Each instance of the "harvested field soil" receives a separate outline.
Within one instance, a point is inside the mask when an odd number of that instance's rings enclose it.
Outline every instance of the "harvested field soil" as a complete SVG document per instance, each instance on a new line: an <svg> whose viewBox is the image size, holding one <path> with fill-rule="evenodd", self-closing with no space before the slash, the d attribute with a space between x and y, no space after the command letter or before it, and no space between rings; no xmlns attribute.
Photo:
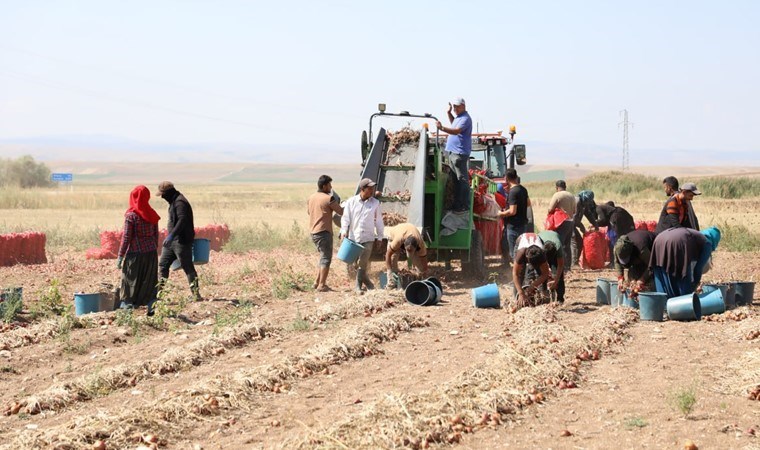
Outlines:
<svg viewBox="0 0 760 450"><path fill-rule="evenodd" d="M760 402L749 399L760 380L760 314L755 305L699 322L640 322L635 311L595 305L595 280L612 272L575 270L567 276L567 302L509 312L505 309L474 309L469 290L481 284L434 263L433 272L444 283L444 301L433 307L415 307L405 302L401 291L372 291L360 296L352 292L342 264L337 260L329 280L334 292L311 291L313 254L278 249L271 252L212 253L211 264L199 267L205 301L184 303L190 293L181 274L173 273L170 306L181 309L157 322L146 318L140 308L130 318L113 311L75 320L68 316L31 314L55 278L67 304L78 286L93 286L114 279L113 261L88 261L76 254L57 255L46 265L0 268L3 284L24 286L24 310L14 326L0 333L0 410L0 448L80 449L104 440L108 449L133 449L141 445L163 449L376 448L682 448L687 438L702 448L757 448L760 444ZM706 280L749 279L757 272L752 263L760 254L718 252ZM488 272L497 272L503 303L509 293L504 268L493 258ZM373 262L375 279L382 266Z"/></svg>

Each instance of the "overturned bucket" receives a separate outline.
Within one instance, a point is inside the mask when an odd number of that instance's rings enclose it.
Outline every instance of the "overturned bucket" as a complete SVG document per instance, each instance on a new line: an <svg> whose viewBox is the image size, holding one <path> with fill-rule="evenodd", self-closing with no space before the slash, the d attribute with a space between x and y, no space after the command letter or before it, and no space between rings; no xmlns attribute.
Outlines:
<svg viewBox="0 0 760 450"><path fill-rule="evenodd" d="M408 302L420 306L431 306L437 304L439 299L438 293L440 292L434 284L426 281L413 281L405 288L405 297Z"/></svg>
<svg viewBox="0 0 760 450"><path fill-rule="evenodd" d="M699 297L701 311L703 316L714 314L722 314L726 309L721 289L716 289L710 292L703 292L697 296Z"/></svg>
<svg viewBox="0 0 760 450"><path fill-rule="evenodd" d="M640 292L638 295L639 308L640 314L640 320L645 321L662 321L667 299L667 294L658 292Z"/></svg>
<svg viewBox="0 0 760 450"><path fill-rule="evenodd" d="M492 283L487 285L472 289L471 294L472 294L473 306L480 308L496 308L500 307L500 303L499 290L497 284Z"/></svg>
<svg viewBox="0 0 760 450"><path fill-rule="evenodd" d="M347 238L344 238L339 249L337 254L337 258L349 264L356 262L359 258L364 249L364 246Z"/></svg>
<svg viewBox="0 0 760 450"><path fill-rule="evenodd" d="M611 303L610 280L603 278L597 278L596 293L596 305L610 305Z"/></svg>
<svg viewBox="0 0 760 450"><path fill-rule="evenodd" d="M720 290L725 305L725 309L733 309L735 306L733 295L733 291L732 293L729 284L720 283L722 284L706 284L702 286L702 292L700 296L711 293L716 290ZM731 299L729 299L729 292L731 292Z"/></svg>
<svg viewBox="0 0 760 450"><path fill-rule="evenodd" d="M755 282L733 282L732 287L734 288L735 302L736 306L752 305L754 292Z"/></svg>
<svg viewBox="0 0 760 450"><path fill-rule="evenodd" d="M697 293L693 293L677 297L670 298L667 302L666 307L668 316L670 320L678 320L683 321L696 320L700 320L702 315L700 301Z"/></svg>

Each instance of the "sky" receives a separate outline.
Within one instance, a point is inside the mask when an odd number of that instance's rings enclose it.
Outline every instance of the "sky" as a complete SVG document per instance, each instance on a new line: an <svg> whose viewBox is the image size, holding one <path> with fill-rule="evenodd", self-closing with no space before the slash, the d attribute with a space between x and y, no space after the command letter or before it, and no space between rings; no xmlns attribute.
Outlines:
<svg viewBox="0 0 760 450"><path fill-rule="evenodd" d="M276 1L19 1L0 0L0 157L11 157L21 147L59 158L107 158L128 161L138 153L169 161L182 149L184 157L213 162L215 152L246 161L352 163L359 161L359 139L378 103L386 103L390 112L405 110L445 118L448 101L461 95L480 131L507 130L511 123L518 127L517 141L527 144L531 162L619 163L622 151L621 110L629 112L631 165L705 164L760 165L760 139L755 135L760 116L760 2L750 1L495 1ZM94 152L44 151L55 146L96 148ZM392 129L406 125L402 120L377 123Z"/></svg>

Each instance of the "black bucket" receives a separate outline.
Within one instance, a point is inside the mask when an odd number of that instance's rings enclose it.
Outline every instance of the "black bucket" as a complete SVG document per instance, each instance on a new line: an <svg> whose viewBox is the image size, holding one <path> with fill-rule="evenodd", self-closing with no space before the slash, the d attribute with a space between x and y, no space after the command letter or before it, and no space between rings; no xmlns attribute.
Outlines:
<svg viewBox="0 0 760 450"><path fill-rule="evenodd" d="M437 296L436 287L432 282L424 281L412 281L405 289L405 298L409 303L420 306L429 306L437 304L438 300Z"/></svg>
<svg viewBox="0 0 760 450"><path fill-rule="evenodd" d="M752 305L755 285L755 282L733 282L732 287L734 291L735 301L736 306L748 306Z"/></svg>

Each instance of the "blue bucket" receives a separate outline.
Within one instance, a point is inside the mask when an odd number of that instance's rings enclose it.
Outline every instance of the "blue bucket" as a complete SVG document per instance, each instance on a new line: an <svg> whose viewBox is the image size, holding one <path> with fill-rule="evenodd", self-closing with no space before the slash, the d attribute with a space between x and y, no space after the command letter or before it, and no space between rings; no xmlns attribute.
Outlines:
<svg viewBox="0 0 760 450"><path fill-rule="evenodd" d="M500 307L500 303L499 290L497 284L492 283L487 285L472 289L471 294L472 292L473 306L479 308L496 308Z"/></svg>
<svg viewBox="0 0 760 450"><path fill-rule="evenodd" d="M387 274L386 272L381 272L379 276L379 281L381 289L385 289L388 283L388 279Z"/></svg>
<svg viewBox="0 0 760 450"><path fill-rule="evenodd" d="M694 320L700 320L702 314L700 301L698 295L695 293L685 295L668 299L666 306L668 316L670 320L679 320L683 321Z"/></svg>
<svg viewBox="0 0 760 450"><path fill-rule="evenodd" d="M612 308L616 308L622 305L622 296L618 289L618 284L617 280L608 280L609 288L609 292L610 304Z"/></svg>
<svg viewBox="0 0 760 450"><path fill-rule="evenodd" d="M337 254L337 258L349 264L352 264L358 260L360 256L364 249L364 246L349 239L345 238L342 242Z"/></svg>
<svg viewBox="0 0 760 450"><path fill-rule="evenodd" d="M746 305L748 306L752 305L754 292L755 282L733 282L732 285L734 292L735 298L734 298L736 306L741 306Z"/></svg>
<svg viewBox="0 0 760 450"><path fill-rule="evenodd" d="M620 304L620 306L625 306L634 309L639 309L639 303L633 298L628 295L628 291L621 293L622 300Z"/></svg>
<svg viewBox="0 0 760 450"><path fill-rule="evenodd" d="M729 296L730 288L729 284L706 284L702 286L702 295L710 293L716 290L720 290L721 292L726 309L734 309L735 305L732 292L731 301L732 305L729 304Z"/></svg>
<svg viewBox="0 0 760 450"><path fill-rule="evenodd" d="M603 278L597 278L596 293L596 305L611 305L610 290L610 280Z"/></svg>
<svg viewBox="0 0 760 450"><path fill-rule="evenodd" d="M199 265L205 264L209 262L210 250L210 239L199 238L194 240L193 245L193 260L194 264Z"/></svg>
<svg viewBox="0 0 760 450"><path fill-rule="evenodd" d="M419 306L429 306L437 304L437 294L435 285L425 281L413 281L405 288L405 298L410 303Z"/></svg>
<svg viewBox="0 0 760 450"><path fill-rule="evenodd" d="M723 298L722 292L719 288L705 294L704 290L699 296L700 306L702 313L702 315L721 314L725 312L726 308Z"/></svg>
<svg viewBox="0 0 760 450"><path fill-rule="evenodd" d="M103 304L100 293L95 293L93 294L74 294L75 313L77 316L101 311Z"/></svg>
<svg viewBox="0 0 760 450"><path fill-rule="evenodd" d="M656 292L639 292L638 297L640 308L640 320L645 321L663 321L663 315L667 301L667 294Z"/></svg>

